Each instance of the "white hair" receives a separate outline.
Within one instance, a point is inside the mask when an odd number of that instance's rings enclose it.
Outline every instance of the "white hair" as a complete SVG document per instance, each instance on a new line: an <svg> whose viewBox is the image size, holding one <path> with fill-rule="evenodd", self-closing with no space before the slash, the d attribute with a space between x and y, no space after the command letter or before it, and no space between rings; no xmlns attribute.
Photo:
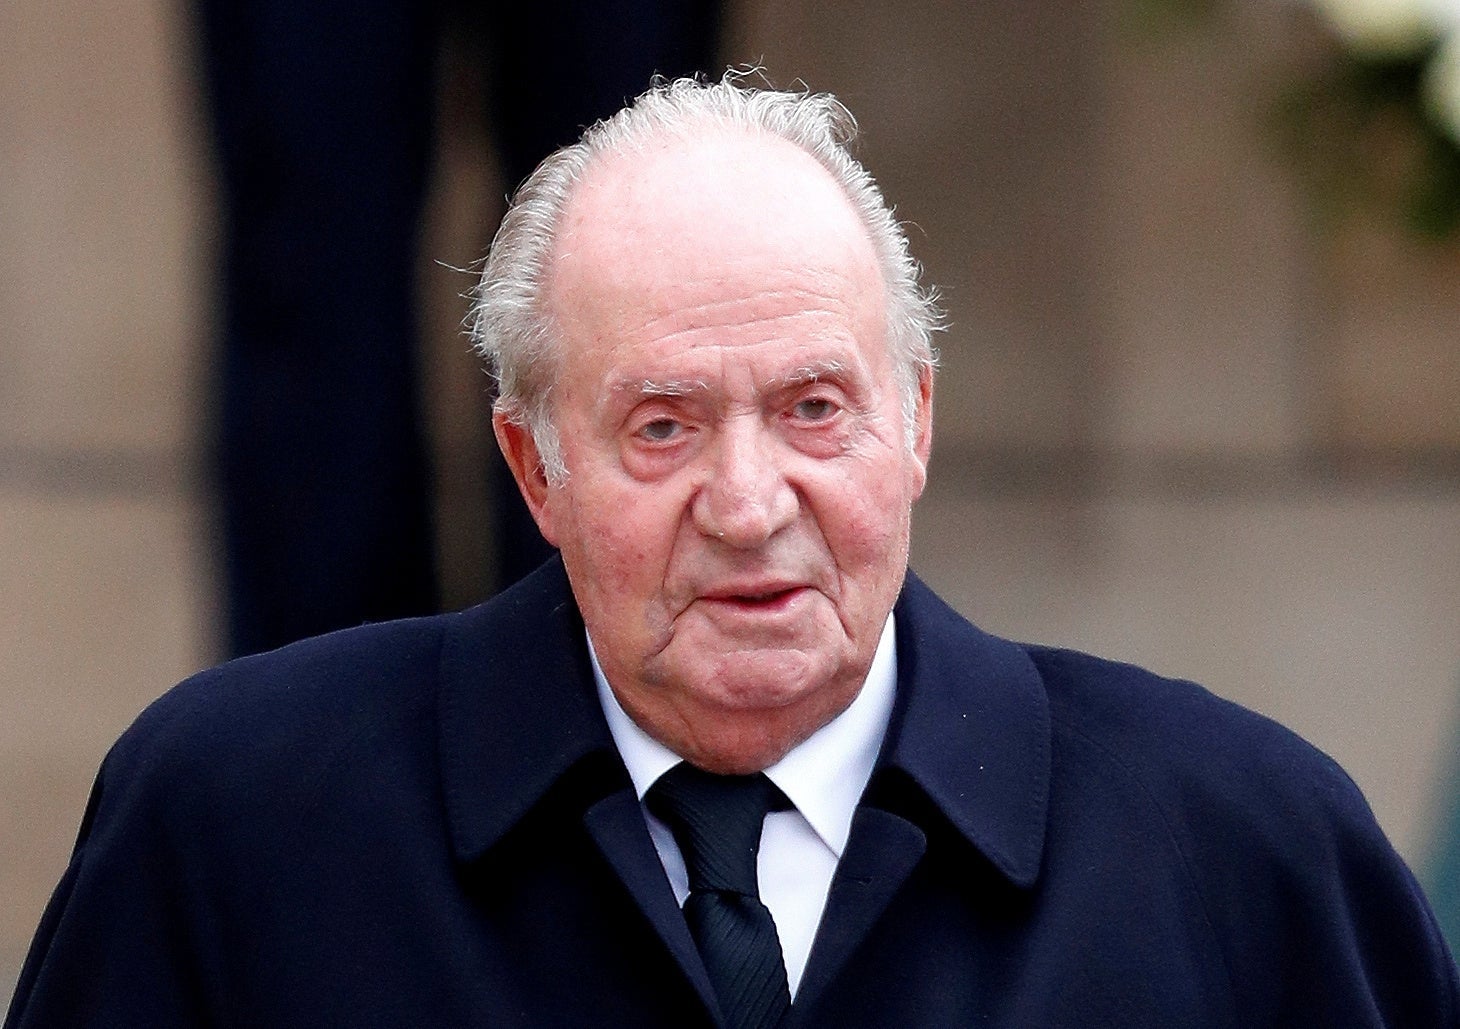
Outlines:
<svg viewBox="0 0 1460 1029"><path fill-rule="evenodd" d="M888 344L894 363L908 445L914 445L920 383L937 362L930 336L943 326L934 291L920 286L921 267L910 255L907 238L872 177L848 151L857 129L852 115L833 95L783 91L745 85L746 73L730 71L721 82L709 83L687 78L658 82L619 113L588 128L580 140L549 155L519 187L490 248L469 316L472 342L498 383L497 410L532 433L548 482L561 483L567 475L549 401L559 370L559 343L542 294L562 217L577 184L597 157L638 150L651 140L698 138L708 130L729 129L781 138L804 150L834 177L864 224L880 265L886 291Z"/></svg>

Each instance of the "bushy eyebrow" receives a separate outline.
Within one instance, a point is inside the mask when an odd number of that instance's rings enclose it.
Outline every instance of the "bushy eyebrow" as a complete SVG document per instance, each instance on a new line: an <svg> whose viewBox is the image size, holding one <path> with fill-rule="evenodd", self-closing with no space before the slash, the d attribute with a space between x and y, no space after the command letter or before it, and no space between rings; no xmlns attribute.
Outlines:
<svg viewBox="0 0 1460 1029"><path fill-rule="evenodd" d="M660 380L644 378L618 380L609 387L609 393L614 396L629 395L642 398L677 398L707 392L710 387L703 379L682 379ZM777 376L763 383L760 388L763 393L772 393L843 375L847 366L843 361L831 359L800 366L783 375Z"/></svg>
<svg viewBox="0 0 1460 1029"><path fill-rule="evenodd" d="M826 360L799 367L766 383L764 387L768 392L805 385L819 381L824 378L835 378L846 372L846 366L844 362L837 360Z"/></svg>
<svg viewBox="0 0 1460 1029"><path fill-rule="evenodd" d="M702 380L695 379L677 380L668 380L634 379L620 381L610 387L610 392L617 394L628 393L643 397L680 397L708 390L708 385Z"/></svg>

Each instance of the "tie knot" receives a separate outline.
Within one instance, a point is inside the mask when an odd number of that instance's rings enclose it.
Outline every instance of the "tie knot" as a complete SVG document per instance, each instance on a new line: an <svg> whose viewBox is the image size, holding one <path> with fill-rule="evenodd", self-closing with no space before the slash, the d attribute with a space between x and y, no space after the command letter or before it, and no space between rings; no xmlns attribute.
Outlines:
<svg viewBox="0 0 1460 1029"><path fill-rule="evenodd" d="M788 806L783 794L764 774L742 775L716 775L681 762L658 779L645 796L649 809L670 827L685 859L691 893L725 890L757 898L756 862L765 813Z"/></svg>

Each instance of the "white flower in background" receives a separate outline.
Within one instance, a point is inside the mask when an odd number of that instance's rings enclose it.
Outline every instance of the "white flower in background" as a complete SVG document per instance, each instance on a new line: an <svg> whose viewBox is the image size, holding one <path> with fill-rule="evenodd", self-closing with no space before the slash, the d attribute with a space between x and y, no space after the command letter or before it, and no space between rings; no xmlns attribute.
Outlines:
<svg viewBox="0 0 1460 1029"><path fill-rule="evenodd" d="M1460 6L1460 0L1313 0L1314 5L1353 49L1364 55L1380 57L1400 57L1415 53L1444 32L1447 13L1453 17Z"/></svg>
<svg viewBox="0 0 1460 1029"><path fill-rule="evenodd" d="M1426 68L1424 83L1425 100L1434 119L1449 135L1454 142L1460 145L1460 33L1453 33L1447 39Z"/></svg>
<svg viewBox="0 0 1460 1029"><path fill-rule="evenodd" d="M1441 45L1425 70L1424 100L1432 115L1451 137L1460 143L1460 0L1310 0L1347 44L1360 54L1377 57L1403 57L1415 54L1426 46L1438 41Z"/></svg>
<svg viewBox="0 0 1460 1029"><path fill-rule="evenodd" d="M1452 34L1460 31L1460 0L1428 0L1427 5L1430 9L1432 16L1445 34Z"/></svg>

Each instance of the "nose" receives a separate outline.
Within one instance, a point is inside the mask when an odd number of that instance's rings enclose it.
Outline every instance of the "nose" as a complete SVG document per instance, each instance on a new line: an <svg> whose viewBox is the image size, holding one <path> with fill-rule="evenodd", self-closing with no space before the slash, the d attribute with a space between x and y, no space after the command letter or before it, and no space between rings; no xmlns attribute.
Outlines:
<svg viewBox="0 0 1460 1029"><path fill-rule="evenodd" d="M753 416L726 419L717 435L705 481L696 494L691 508L694 524L700 532L741 550L761 546L795 519L799 506L798 496L787 478L777 444Z"/></svg>

